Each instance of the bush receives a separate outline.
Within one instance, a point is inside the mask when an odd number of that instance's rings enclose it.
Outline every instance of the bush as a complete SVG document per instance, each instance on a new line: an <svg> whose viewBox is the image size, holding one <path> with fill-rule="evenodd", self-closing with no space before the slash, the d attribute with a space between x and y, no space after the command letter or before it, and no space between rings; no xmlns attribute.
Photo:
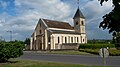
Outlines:
<svg viewBox="0 0 120 67"><path fill-rule="evenodd" d="M18 42L10 43L3 42L1 43L0 44L0 62L4 62L11 58L16 58L22 55L23 53L23 45Z"/></svg>
<svg viewBox="0 0 120 67"><path fill-rule="evenodd" d="M116 43L118 44L115 44L116 49L120 50L120 43Z"/></svg>
<svg viewBox="0 0 120 67"><path fill-rule="evenodd" d="M80 51L89 53L99 55L99 49L80 49ZM120 50L114 49L108 49L110 57L111 56L120 56Z"/></svg>
<svg viewBox="0 0 120 67"><path fill-rule="evenodd" d="M114 49L109 49L109 54L112 56L120 56L120 50Z"/></svg>
<svg viewBox="0 0 120 67"><path fill-rule="evenodd" d="M79 49L97 49L109 47L110 48L114 48L116 46L113 44L80 44Z"/></svg>
<svg viewBox="0 0 120 67"><path fill-rule="evenodd" d="M80 51L89 53L99 55L98 51L100 50L98 49L80 49Z"/></svg>

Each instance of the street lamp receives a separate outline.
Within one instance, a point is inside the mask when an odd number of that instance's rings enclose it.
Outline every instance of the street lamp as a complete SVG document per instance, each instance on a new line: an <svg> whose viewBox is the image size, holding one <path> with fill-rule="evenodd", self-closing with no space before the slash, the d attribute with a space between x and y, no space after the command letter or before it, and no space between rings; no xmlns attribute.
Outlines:
<svg viewBox="0 0 120 67"><path fill-rule="evenodd" d="M1 42L3 37L1 36L0 36L0 40Z"/></svg>
<svg viewBox="0 0 120 67"><path fill-rule="evenodd" d="M10 41L12 41L12 31L8 30L10 31L6 31L10 33Z"/></svg>

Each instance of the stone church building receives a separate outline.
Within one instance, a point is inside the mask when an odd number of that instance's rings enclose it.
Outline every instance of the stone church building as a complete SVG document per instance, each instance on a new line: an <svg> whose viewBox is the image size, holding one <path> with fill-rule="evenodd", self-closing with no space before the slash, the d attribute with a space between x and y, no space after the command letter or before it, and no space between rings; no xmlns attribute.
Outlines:
<svg viewBox="0 0 120 67"><path fill-rule="evenodd" d="M74 49L78 48L79 43L80 44L84 44L87 43L87 38L85 28L85 18L83 14L82 13L79 8L78 8L73 18L74 27L72 27L69 23L60 21L46 19L40 18L32 35L31 36L30 46L30 50L49 50L64 49Z"/></svg>

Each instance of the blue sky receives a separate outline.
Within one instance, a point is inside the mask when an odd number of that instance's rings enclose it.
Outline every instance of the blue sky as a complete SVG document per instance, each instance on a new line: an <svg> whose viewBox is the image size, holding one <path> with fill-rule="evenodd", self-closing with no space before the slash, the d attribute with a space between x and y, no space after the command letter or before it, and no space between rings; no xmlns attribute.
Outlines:
<svg viewBox="0 0 120 67"><path fill-rule="evenodd" d="M70 23L73 27L73 19L72 19L78 7L77 2L77 0L23 0L0 0L0 34L0 38L2 35L2 39L6 39L4 40L8 41L10 40L9 35L11 34L5 31L9 31L8 30L12 31L13 40L25 40L25 38L29 38L34 30L35 27L39 19L39 18L43 18L55 20L64 21ZM80 2L79 6L82 12L86 18L86 32L89 40L90 39L110 39L112 38L111 34L108 33L108 30L103 30L99 28L99 24L102 20L102 16L107 13L109 13L112 9L111 1L104 3L103 6L100 5L98 1L99 0L80 0Z"/></svg>

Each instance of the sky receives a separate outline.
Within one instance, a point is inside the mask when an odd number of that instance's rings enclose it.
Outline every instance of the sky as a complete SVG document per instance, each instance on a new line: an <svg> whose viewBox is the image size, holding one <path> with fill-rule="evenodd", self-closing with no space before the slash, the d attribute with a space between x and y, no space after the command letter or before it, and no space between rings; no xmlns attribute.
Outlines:
<svg viewBox="0 0 120 67"><path fill-rule="evenodd" d="M7 41L10 41L10 32L6 32L8 31L12 31L12 40L25 40L26 38L30 38L31 34L32 34L39 19L42 18L61 21L67 22L71 24L72 27L73 25L73 19L72 19L78 7L77 0L0 0L0 39L3 39ZM100 5L98 0L80 0L79 5L79 7L86 19L86 23L85 21L86 27L86 32L88 39L112 39L112 34L110 34L109 35L108 30L104 30L101 28L99 28L99 25L102 20L102 16L108 13L113 9L111 0L107 2L103 3L103 6Z"/></svg>

